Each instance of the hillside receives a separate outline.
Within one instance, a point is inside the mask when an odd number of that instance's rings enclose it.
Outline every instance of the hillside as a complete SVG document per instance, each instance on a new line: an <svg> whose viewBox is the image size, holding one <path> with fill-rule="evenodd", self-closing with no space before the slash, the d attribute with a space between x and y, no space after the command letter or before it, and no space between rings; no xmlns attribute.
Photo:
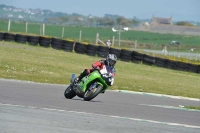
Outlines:
<svg viewBox="0 0 200 133"><path fill-rule="evenodd" d="M60 12L54 12L50 10L46 10L38 8L39 9L28 9L18 8L13 6L9 6L2 4L0 4L0 19L7 19L25 21L43 22L48 22L46 21L50 18L68 17L69 19L69 16L72 22L73 20L75 24L77 20L75 19L77 19L84 22L87 21L95 22L94 21L94 19L91 19L91 16L85 16L80 14L74 13L72 14ZM118 15L105 14L104 17L106 17L111 19L115 19L120 16ZM135 19L141 23L142 22L150 22L151 20L151 18L142 19L134 18ZM200 22L195 22L191 21L190 23L196 23L196 26L200 26ZM92 17L96 18L100 18L102 17L94 16ZM174 23L176 23L175 21ZM75 18L76 17L78 18Z"/></svg>
<svg viewBox="0 0 200 133"><path fill-rule="evenodd" d="M57 12L53 12L49 10L35 9L27 9L17 8L12 6L0 5L0 18L15 20L19 20L34 21L43 22L46 18L53 17L67 16L68 15L67 13Z"/></svg>

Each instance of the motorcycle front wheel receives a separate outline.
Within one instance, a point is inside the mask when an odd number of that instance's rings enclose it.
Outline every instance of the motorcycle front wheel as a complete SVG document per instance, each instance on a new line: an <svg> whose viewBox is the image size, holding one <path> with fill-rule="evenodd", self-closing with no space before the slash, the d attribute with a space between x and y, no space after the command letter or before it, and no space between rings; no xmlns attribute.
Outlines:
<svg viewBox="0 0 200 133"><path fill-rule="evenodd" d="M76 96L76 94L72 88L71 84L70 86L67 87L64 93L65 98L70 99L71 99Z"/></svg>
<svg viewBox="0 0 200 133"><path fill-rule="evenodd" d="M91 85L89 89L85 92L84 97L83 97L85 101L89 101L96 97L102 90L104 88L100 85L95 86L97 87L92 88L93 85Z"/></svg>

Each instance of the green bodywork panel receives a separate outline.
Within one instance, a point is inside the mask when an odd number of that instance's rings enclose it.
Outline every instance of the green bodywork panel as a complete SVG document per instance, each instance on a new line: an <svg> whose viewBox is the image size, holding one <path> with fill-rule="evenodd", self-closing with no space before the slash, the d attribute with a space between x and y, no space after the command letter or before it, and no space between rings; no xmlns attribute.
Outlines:
<svg viewBox="0 0 200 133"><path fill-rule="evenodd" d="M94 81L97 81L98 84L102 86L103 86L103 90L102 91L106 90L107 88L108 90L109 85L107 85L105 80L102 78L100 73L96 70L94 71L88 75L83 78L82 79L79 83L78 86L85 92L87 88L88 84Z"/></svg>

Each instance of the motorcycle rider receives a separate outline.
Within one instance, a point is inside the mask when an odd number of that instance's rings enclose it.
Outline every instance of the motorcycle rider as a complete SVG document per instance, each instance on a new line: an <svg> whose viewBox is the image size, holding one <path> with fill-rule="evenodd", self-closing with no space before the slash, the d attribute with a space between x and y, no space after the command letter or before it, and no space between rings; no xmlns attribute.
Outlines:
<svg viewBox="0 0 200 133"><path fill-rule="evenodd" d="M114 67L117 61L117 56L114 54L108 54L108 57L107 55L106 60L100 60L92 64L92 69L86 69L83 71L82 72L76 79L75 77L74 84L75 84L79 82L82 78L86 76L92 72L97 69L99 70L103 69L103 66L106 65L112 67L113 75L112 74L113 78L115 73L115 69Z"/></svg>

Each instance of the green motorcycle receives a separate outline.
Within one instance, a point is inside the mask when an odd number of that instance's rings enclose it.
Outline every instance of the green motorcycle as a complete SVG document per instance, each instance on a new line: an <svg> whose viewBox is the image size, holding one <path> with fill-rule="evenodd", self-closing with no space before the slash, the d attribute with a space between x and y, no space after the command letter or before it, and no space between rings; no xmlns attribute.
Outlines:
<svg viewBox="0 0 200 133"><path fill-rule="evenodd" d="M114 72L113 68L105 65L104 66L102 70L94 70L93 72L86 76L81 79L78 83L74 84L74 80L76 77L76 75L74 74L72 74L71 79L71 83L67 88L64 93L64 95L67 99L71 99L77 95L78 97L82 98L86 101L89 101L96 97L99 93L103 93L110 87L108 86L112 86L114 82Z"/></svg>

